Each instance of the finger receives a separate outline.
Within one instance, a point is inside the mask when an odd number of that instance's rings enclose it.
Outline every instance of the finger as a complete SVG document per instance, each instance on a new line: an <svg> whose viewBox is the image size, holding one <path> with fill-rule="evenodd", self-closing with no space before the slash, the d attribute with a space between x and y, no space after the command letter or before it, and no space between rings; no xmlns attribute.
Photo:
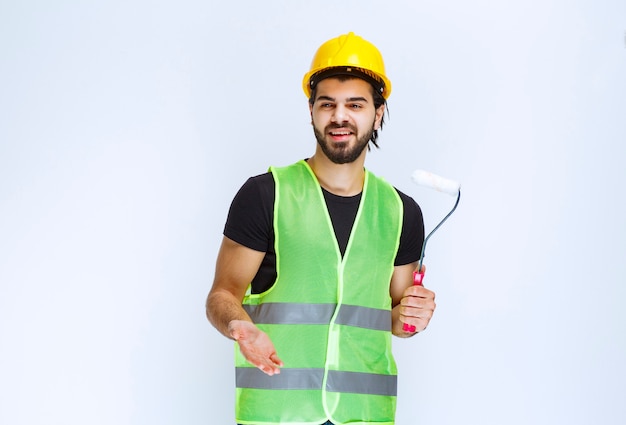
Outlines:
<svg viewBox="0 0 626 425"><path fill-rule="evenodd" d="M433 300L435 297L435 293L429 289L416 285L412 285L414 286L407 287L403 294L406 298L407 297L432 298Z"/></svg>
<svg viewBox="0 0 626 425"><path fill-rule="evenodd" d="M277 373L275 370L275 368L264 364L265 365L261 365L257 366L259 370L260 370L264 373L270 376L272 376Z"/></svg>
<svg viewBox="0 0 626 425"><path fill-rule="evenodd" d="M277 366L281 367L285 365L284 364L282 360L281 360L275 353L270 356L270 360Z"/></svg>
<svg viewBox="0 0 626 425"><path fill-rule="evenodd" d="M400 304L402 306L406 306L424 308L430 308L434 309L435 305L435 302L434 298L427 297L413 296L406 296L401 299Z"/></svg>
<svg viewBox="0 0 626 425"><path fill-rule="evenodd" d="M411 318L420 319L429 319L433 316L434 310L430 309L426 309L417 307L403 307L400 311L400 317L402 321L406 321Z"/></svg>
<svg viewBox="0 0 626 425"><path fill-rule="evenodd" d="M275 363L271 362L268 360L261 365L257 366L258 368L268 375L271 376L275 374L280 374L280 369Z"/></svg>
<svg viewBox="0 0 626 425"><path fill-rule="evenodd" d="M231 337L236 341L249 338L250 334L250 331L255 329L250 329L249 323L241 320L233 320L228 324L228 329Z"/></svg>
<svg viewBox="0 0 626 425"><path fill-rule="evenodd" d="M431 319L433 315L433 311L429 310L414 309L411 311L407 312L407 314L400 314L400 320L404 323L415 326L419 329L424 329Z"/></svg>
<svg viewBox="0 0 626 425"><path fill-rule="evenodd" d="M417 322L413 322L409 323L409 322L403 324L403 331L409 334L413 334L418 333L423 331L427 328L428 322L419 321Z"/></svg>
<svg viewBox="0 0 626 425"><path fill-rule="evenodd" d="M240 330L236 325L231 322L231 324L229 324L229 333L232 339L234 339L236 341L237 341L241 338L242 334Z"/></svg>
<svg viewBox="0 0 626 425"><path fill-rule="evenodd" d="M434 313L434 309L415 308L411 308L406 312L405 317L410 318L414 318L420 320L429 320L433 317Z"/></svg>
<svg viewBox="0 0 626 425"><path fill-rule="evenodd" d="M403 323L403 325L402 330L407 333L414 334L412 333L417 333L417 329L415 325L411 325L407 323Z"/></svg>

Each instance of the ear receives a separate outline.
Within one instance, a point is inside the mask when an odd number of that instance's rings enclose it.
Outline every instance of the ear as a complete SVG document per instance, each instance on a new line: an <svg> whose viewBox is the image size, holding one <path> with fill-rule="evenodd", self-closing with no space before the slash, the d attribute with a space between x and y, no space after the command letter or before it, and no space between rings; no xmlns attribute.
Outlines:
<svg viewBox="0 0 626 425"><path fill-rule="evenodd" d="M381 104L379 108L376 109L375 115L374 130L378 130L380 128L380 124L383 118L385 110L385 104Z"/></svg>
<svg viewBox="0 0 626 425"><path fill-rule="evenodd" d="M310 114L311 122L312 125L313 123L313 105L309 102L308 102Z"/></svg>

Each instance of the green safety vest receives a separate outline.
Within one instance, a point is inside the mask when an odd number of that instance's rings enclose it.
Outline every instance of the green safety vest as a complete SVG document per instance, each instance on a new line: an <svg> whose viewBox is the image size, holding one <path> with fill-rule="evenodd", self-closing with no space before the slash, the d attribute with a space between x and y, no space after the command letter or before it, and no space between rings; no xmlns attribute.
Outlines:
<svg viewBox="0 0 626 425"><path fill-rule="evenodd" d="M272 287L264 293L246 295L242 304L255 324L269 335L284 366L278 375L268 376L247 362L236 346L236 419L239 424L278 424L319 425L330 419L334 424L394 424L396 403L397 369L391 350L391 300L389 288L402 227L403 207L397 191L385 181L366 171L363 193L345 253L342 259L320 185L313 172L304 160L290 166L270 169L275 180L274 225L277 278Z"/></svg>

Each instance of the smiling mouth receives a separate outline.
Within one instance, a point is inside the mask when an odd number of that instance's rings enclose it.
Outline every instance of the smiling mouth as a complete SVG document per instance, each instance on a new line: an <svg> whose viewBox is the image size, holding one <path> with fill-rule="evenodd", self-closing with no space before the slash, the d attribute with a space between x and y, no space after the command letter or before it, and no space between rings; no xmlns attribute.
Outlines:
<svg viewBox="0 0 626 425"><path fill-rule="evenodd" d="M333 136L339 137L344 136L348 136L354 134L350 131L332 131L329 133Z"/></svg>
<svg viewBox="0 0 626 425"><path fill-rule="evenodd" d="M335 141L344 141L348 139L350 137L354 135L354 131L352 129L344 127L330 129L329 128L328 133Z"/></svg>

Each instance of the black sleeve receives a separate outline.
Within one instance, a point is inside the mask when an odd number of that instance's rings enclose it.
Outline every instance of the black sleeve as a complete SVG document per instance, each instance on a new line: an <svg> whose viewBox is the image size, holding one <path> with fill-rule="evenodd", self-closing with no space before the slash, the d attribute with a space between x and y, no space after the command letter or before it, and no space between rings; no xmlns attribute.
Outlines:
<svg viewBox="0 0 626 425"><path fill-rule="evenodd" d="M270 173L266 173L248 179L239 190L232 201L223 233L227 237L251 249L262 252L268 252L270 243L273 239L273 226L274 180Z"/></svg>
<svg viewBox="0 0 626 425"><path fill-rule="evenodd" d="M420 255L424 238L424 224L421 209L414 199L407 195L396 189L403 203L404 212L401 237L398 251L394 265L397 266L409 264L419 260Z"/></svg>

